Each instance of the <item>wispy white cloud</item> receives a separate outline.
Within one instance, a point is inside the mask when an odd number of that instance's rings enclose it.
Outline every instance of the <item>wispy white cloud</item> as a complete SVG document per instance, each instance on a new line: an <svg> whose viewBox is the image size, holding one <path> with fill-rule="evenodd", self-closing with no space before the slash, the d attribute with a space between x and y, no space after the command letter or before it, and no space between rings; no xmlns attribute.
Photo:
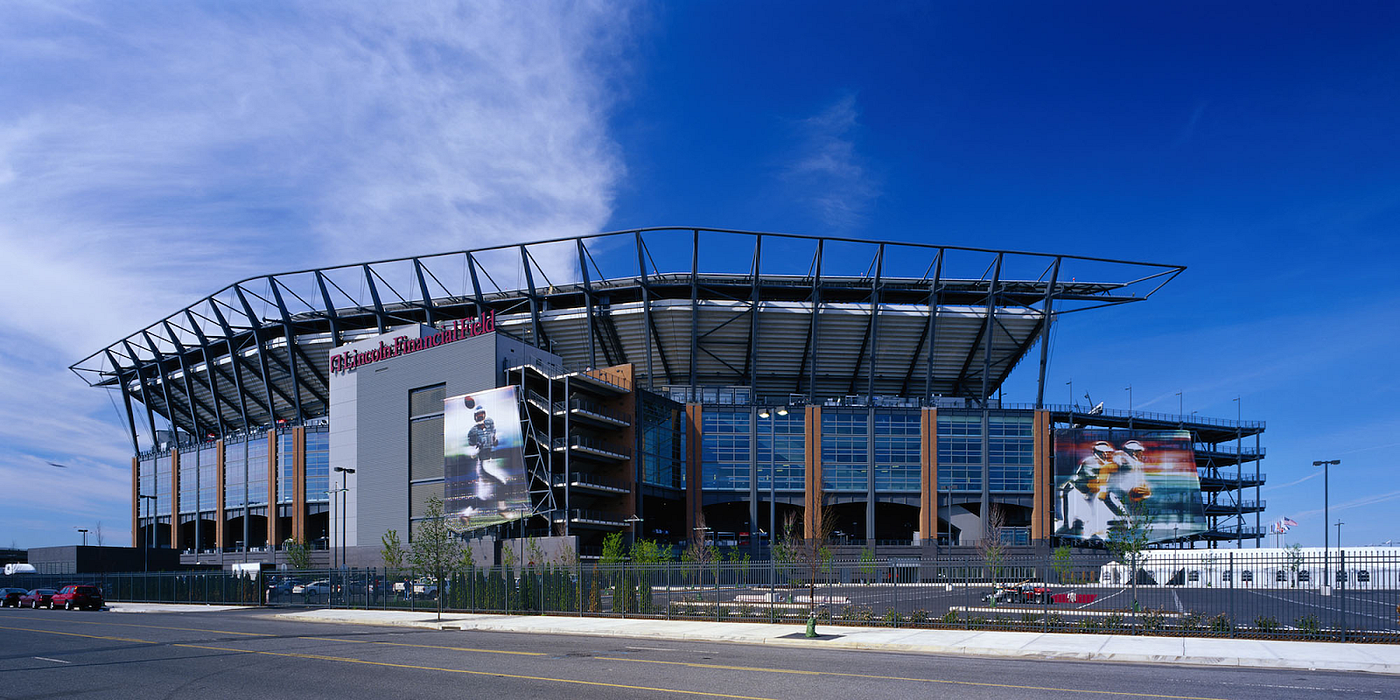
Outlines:
<svg viewBox="0 0 1400 700"><path fill-rule="evenodd" d="M595 231L606 222L624 166L606 129L636 12L626 1L539 5L490 0L470 3L233 5L11 4L0 16L0 193L0 245L8 270L0 280L0 347L11 348L0 371L0 481L25 484L9 498L47 498L21 477L41 454L65 463L110 464L130 452L106 395L84 387L64 366L238 278L285 269L465 248ZM105 486L124 508L126 486L118 480ZM107 522L127 523L123 511L104 515Z"/></svg>
<svg viewBox="0 0 1400 700"><path fill-rule="evenodd" d="M1328 506L1328 512L1336 512L1375 505L1400 499L1400 489L1384 493L1371 495L1341 503ZM1301 511L1292 517L1296 519L1322 514L1325 510L1320 508Z"/></svg>
<svg viewBox="0 0 1400 700"><path fill-rule="evenodd" d="M784 175L816 209L822 220L834 229L850 229L862 221L870 205L880 195L879 183L859 154L855 141L859 128L859 112L855 95L845 95L817 114L797 122L799 145L796 157L785 169Z"/></svg>

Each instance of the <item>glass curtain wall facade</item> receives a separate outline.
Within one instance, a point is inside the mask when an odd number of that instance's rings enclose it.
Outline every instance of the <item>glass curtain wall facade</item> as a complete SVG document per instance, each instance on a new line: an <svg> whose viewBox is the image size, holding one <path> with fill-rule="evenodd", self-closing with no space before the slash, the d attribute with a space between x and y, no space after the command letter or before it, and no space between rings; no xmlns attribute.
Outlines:
<svg viewBox="0 0 1400 700"><path fill-rule="evenodd" d="M819 448L823 493L838 504L845 531L856 525L857 532L844 532L846 541L859 542L872 536L887 540L893 530L900 540L912 542L921 483L923 434L921 408L823 406ZM948 534L955 504L977 503L985 483L994 501L1028 499L1034 491L1034 412L999 409L988 414L985 429L982 410L939 409L937 419L936 452L938 479L931 487L939 509L939 534ZM805 413L802 407L789 408L785 417L768 408L769 418L762 418L760 406L741 407L731 404L701 404L701 487L708 504L740 498L752 485L756 500L767 502L770 475L776 474L775 491L803 492L805 457ZM716 530L740 530L748 523L710 520L707 524ZM1028 529L1012 525L1005 530L1016 543L1028 539ZM874 502L868 512L875 520L867 524L858 504ZM706 513L735 513L707 508Z"/></svg>

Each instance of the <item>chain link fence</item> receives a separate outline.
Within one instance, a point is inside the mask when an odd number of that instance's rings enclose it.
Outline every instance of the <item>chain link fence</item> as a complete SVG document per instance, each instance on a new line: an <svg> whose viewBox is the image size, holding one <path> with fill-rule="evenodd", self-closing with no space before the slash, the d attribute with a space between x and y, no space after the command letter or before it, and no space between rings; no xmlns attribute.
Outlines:
<svg viewBox="0 0 1400 700"><path fill-rule="evenodd" d="M802 623L814 615L822 624L931 628L1378 642L1400 642L1400 556L1346 551L1320 555L1257 553L1246 550L1154 550L1141 554L1136 564L1110 561L1100 555L1008 557L995 561L970 556L781 562L716 560L708 563L603 564L592 560L570 565L470 568L440 578L407 569L275 571L254 575L220 572L0 576L0 587L57 588L73 582L100 585L108 601L296 606L394 610L437 610L515 614L538 614L742 622Z"/></svg>

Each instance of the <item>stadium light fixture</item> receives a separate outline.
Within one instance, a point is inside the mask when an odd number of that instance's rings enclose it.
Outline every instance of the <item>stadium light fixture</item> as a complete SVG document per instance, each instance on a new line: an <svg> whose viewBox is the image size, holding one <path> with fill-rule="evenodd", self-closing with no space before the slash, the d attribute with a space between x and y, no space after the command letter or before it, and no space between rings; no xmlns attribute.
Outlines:
<svg viewBox="0 0 1400 700"><path fill-rule="evenodd" d="M761 418L766 419L770 417L770 413L766 407L764 407L759 409L758 417Z"/></svg>
<svg viewBox="0 0 1400 700"><path fill-rule="evenodd" d="M776 412L778 416L787 416L789 412L785 406L780 406Z"/></svg>

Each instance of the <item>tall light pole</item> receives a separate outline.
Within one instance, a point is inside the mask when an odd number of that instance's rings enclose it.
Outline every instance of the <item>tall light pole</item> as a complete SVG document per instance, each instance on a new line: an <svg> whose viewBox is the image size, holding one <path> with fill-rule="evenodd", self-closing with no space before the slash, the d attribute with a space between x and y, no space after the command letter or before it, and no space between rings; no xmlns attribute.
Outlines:
<svg viewBox="0 0 1400 700"><path fill-rule="evenodd" d="M645 520L634 513L623 521L631 524L632 544L635 545L637 540L637 525Z"/></svg>
<svg viewBox="0 0 1400 700"><path fill-rule="evenodd" d="M342 474L342 486L340 490L341 498L340 521L341 519L341 536L340 540L341 548L340 566L346 566L346 505L348 489L347 482L347 475L355 473L356 469L337 466L333 470Z"/></svg>
<svg viewBox="0 0 1400 700"><path fill-rule="evenodd" d="M1182 390L1175 393L1177 394L1179 401L1179 410L1178 415L1184 415L1184 400Z"/></svg>
<svg viewBox="0 0 1400 700"><path fill-rule="evenodd" d="M1329 503L1330 499L1329 486L1330 477L1329 472L1330 465L1341 465L1341 460L1321 460L1312 462L1314 467L1320 466L1324 467L1324 585L1330 585L1328 570L1330 569L1329 556L1329 543L1327 527L1329 516Z"/></svg>
<svg viewBox="0 0 1400 700"><path fill-rule="evenodd" d="M78 532L80 532L82 536L82 546L87 546L87 537L88 529L82 528L77 528Z"/></svg>
<svg viewBox="0 0 1400 700"><path fill-rule="evenodd" d="M1339 519L1335 524L1337 531L1337 537L1339 550L1342 549L1341 528L1344 522Z"/></svg>

